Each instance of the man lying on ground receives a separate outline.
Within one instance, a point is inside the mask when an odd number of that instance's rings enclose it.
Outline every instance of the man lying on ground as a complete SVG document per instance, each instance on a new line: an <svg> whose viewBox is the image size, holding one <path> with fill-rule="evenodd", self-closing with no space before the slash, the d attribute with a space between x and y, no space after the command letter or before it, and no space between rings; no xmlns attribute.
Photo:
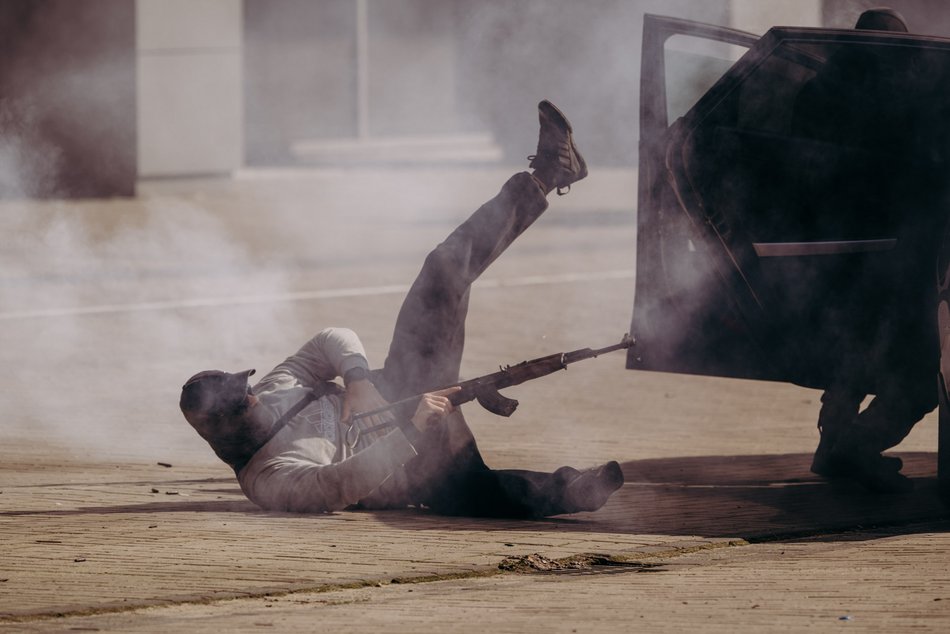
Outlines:
<svg viewBox="0 0 950 634"><path fill-rule="evenodd" d="M485 464L462 414L447 398L455 388L426 393L434 387L458 383L470 286L547 207L546 195L555 190L560 194L587 175L586 164L574 144L569 120L552 104L543 100L539 105L540 128L538 149L529 166L534 171L514 174L495 197L483 205L428 255L398 314L388 355L382 369L371 371L358 335L346 328L326 328L252 387L247 383L253 369L233 374L215 370L197 373L184 384L179 405L186 419L236 473L243 491L251 501L267 510L323 513L352 507L372 509L426 507L443 514L503 517L537 517L596 510L623 484L623 475L616 461L583 471L564 466L551 473L516 470L492 470ZM389 412L351 422L350 415L426 392L408 421ZM342 376L345 389L333 381Z"/></svg>

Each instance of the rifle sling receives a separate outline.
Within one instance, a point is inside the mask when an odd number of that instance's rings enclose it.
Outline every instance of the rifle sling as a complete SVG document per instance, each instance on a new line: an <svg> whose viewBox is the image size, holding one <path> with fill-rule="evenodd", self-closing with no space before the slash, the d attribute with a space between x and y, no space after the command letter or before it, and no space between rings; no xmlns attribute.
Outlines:
<svg viewBox="0 0 950 634"><path fill-rule="evenodd" d="M253 451L249 452L245 459L233 466L235 473L239 473L255 454L281 431L285 425L313 401L317 399L317 395L312 390L308 390L302 398L290 408L281 415L268 432L264 438Z"/></svg>

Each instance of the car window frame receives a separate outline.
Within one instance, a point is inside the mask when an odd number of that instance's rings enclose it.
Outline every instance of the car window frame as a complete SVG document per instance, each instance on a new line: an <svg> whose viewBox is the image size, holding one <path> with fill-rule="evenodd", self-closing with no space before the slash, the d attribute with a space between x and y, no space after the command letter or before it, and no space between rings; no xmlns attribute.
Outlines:
<svg viewBox="0 0 950 634"><path fill-rule="evenodd" d="M675 35L685 35L752 48L759 39L758 35L735 29L678 18L649 14L644 15L643 40L641 62L640 103L640 127L641 141L658 135L668 128L666 84L664 45L669 38Z"/></svg>

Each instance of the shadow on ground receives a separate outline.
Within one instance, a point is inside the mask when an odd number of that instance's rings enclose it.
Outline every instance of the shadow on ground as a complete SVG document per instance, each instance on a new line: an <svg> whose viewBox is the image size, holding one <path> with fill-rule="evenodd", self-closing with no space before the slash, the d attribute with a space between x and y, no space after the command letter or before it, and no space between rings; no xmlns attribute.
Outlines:
<svg viewBox="0 0 950 634"><path fill-rule="evenodd" d="M565 531L681 536L711 538L773 539L881 527L895 527L950 518L950 507L938 493L936 474L936 453L900 453L905 462L904 473L914 478L915 491L899 495L873 495L850 481L828 482L809 473L810 454L680 457L624 462L625 484L600 511L535 521L499 520L443 517L419 510L374 512L381 522L398 529L420 531L453 529ZM190 498L177 497L138 504L81 506L73 509L5 510L0 517L27 516L60 516L156 513L236 513L319 522L322 516L263 512L244 498L235 482L225 479L181 480L195 487ZM95 487L111 487L120 483L101 483Z"/></svg>
<svg viewBox="0 0 950 634"><path fill-rule="evenodd" d="M811 454L732 456L714 456L644 460L623 464L627 484L622 492L624 497L592 519L637 532L710 536L734 536L752 540L883 526L895 526L949 518L950 509L938 493L936 474L936 453L899 453L905 464L903 472L914 480L915 488L912 493L897 495L872 494L852 481L827 481L810 473Z"/></svg>
<svg viewBox="0 0 950 634"><path fill-rule="evenodd" d="M936 474L936 453L899 453L905 462L904 473L914 479L914 492L900 495L873 495L851 481L830 482L809 473L811 454L680 457L625 462L623 466L626 483L600 511L556 518L532 523L534 529L568 530L712 538L734 537L754 541L881 527L895 527L950 518L950 507L938 493ZM406 529L425 530L424 515L384 514L387 522Z"/></svg>

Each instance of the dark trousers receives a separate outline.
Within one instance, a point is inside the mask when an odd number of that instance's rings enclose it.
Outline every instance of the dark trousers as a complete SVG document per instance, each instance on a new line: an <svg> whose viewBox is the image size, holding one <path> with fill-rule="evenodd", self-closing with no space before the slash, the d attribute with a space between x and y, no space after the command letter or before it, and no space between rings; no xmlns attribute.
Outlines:
<svg viewBox="0 0 950 634"><path fill-rule="evenodd" d="M823 394L818 423L824 442L826 438L845 452L862 451L879 453L897 445L908 435L916 423L937 406L937 384L940 344L938 336L936 291L924 265L920 271L912 267L899 276L901 288L886 297L888 303L874 311L873 330L860 341L853 341L844 333L839 344L841 361L837 371L837 380ZM865 409L858 411L871 386L874 397ZM926 264L932 260L922 256L920 260Z"/></svg>
<svg viewBox="0 0 950 634"><path fill-rule="evenodd" d="M846 386L836 386L825 391L821 398L822 405L819 415L818 426L823 437L828 436L831 443L838 443L839 448L844 451L864 450L879 453L898 445L910 432L916 423L937 406L937 371L933 370L903 375L887 381L882 381L877 393L865 409L859 413L860 406L866 395L862 392Z"/></svg>
<svg viewBox="0 0 950 634"><path fill-rule="evenodd" d="M384 369L373 378L384 397L393 401L458 382L471 285L547 207L544 192L526 171L510 178L497 196L482 206L428 255L399 312ZM578 473L566 466L553 474L518 470L491 470L483 461L474 438L459 410L438 426L425 432L417 448L419 455L387 481L363 506L379 508L421 504L443 514L504 517L535 517L567 512L560 500L565 483Z"/></svg>

